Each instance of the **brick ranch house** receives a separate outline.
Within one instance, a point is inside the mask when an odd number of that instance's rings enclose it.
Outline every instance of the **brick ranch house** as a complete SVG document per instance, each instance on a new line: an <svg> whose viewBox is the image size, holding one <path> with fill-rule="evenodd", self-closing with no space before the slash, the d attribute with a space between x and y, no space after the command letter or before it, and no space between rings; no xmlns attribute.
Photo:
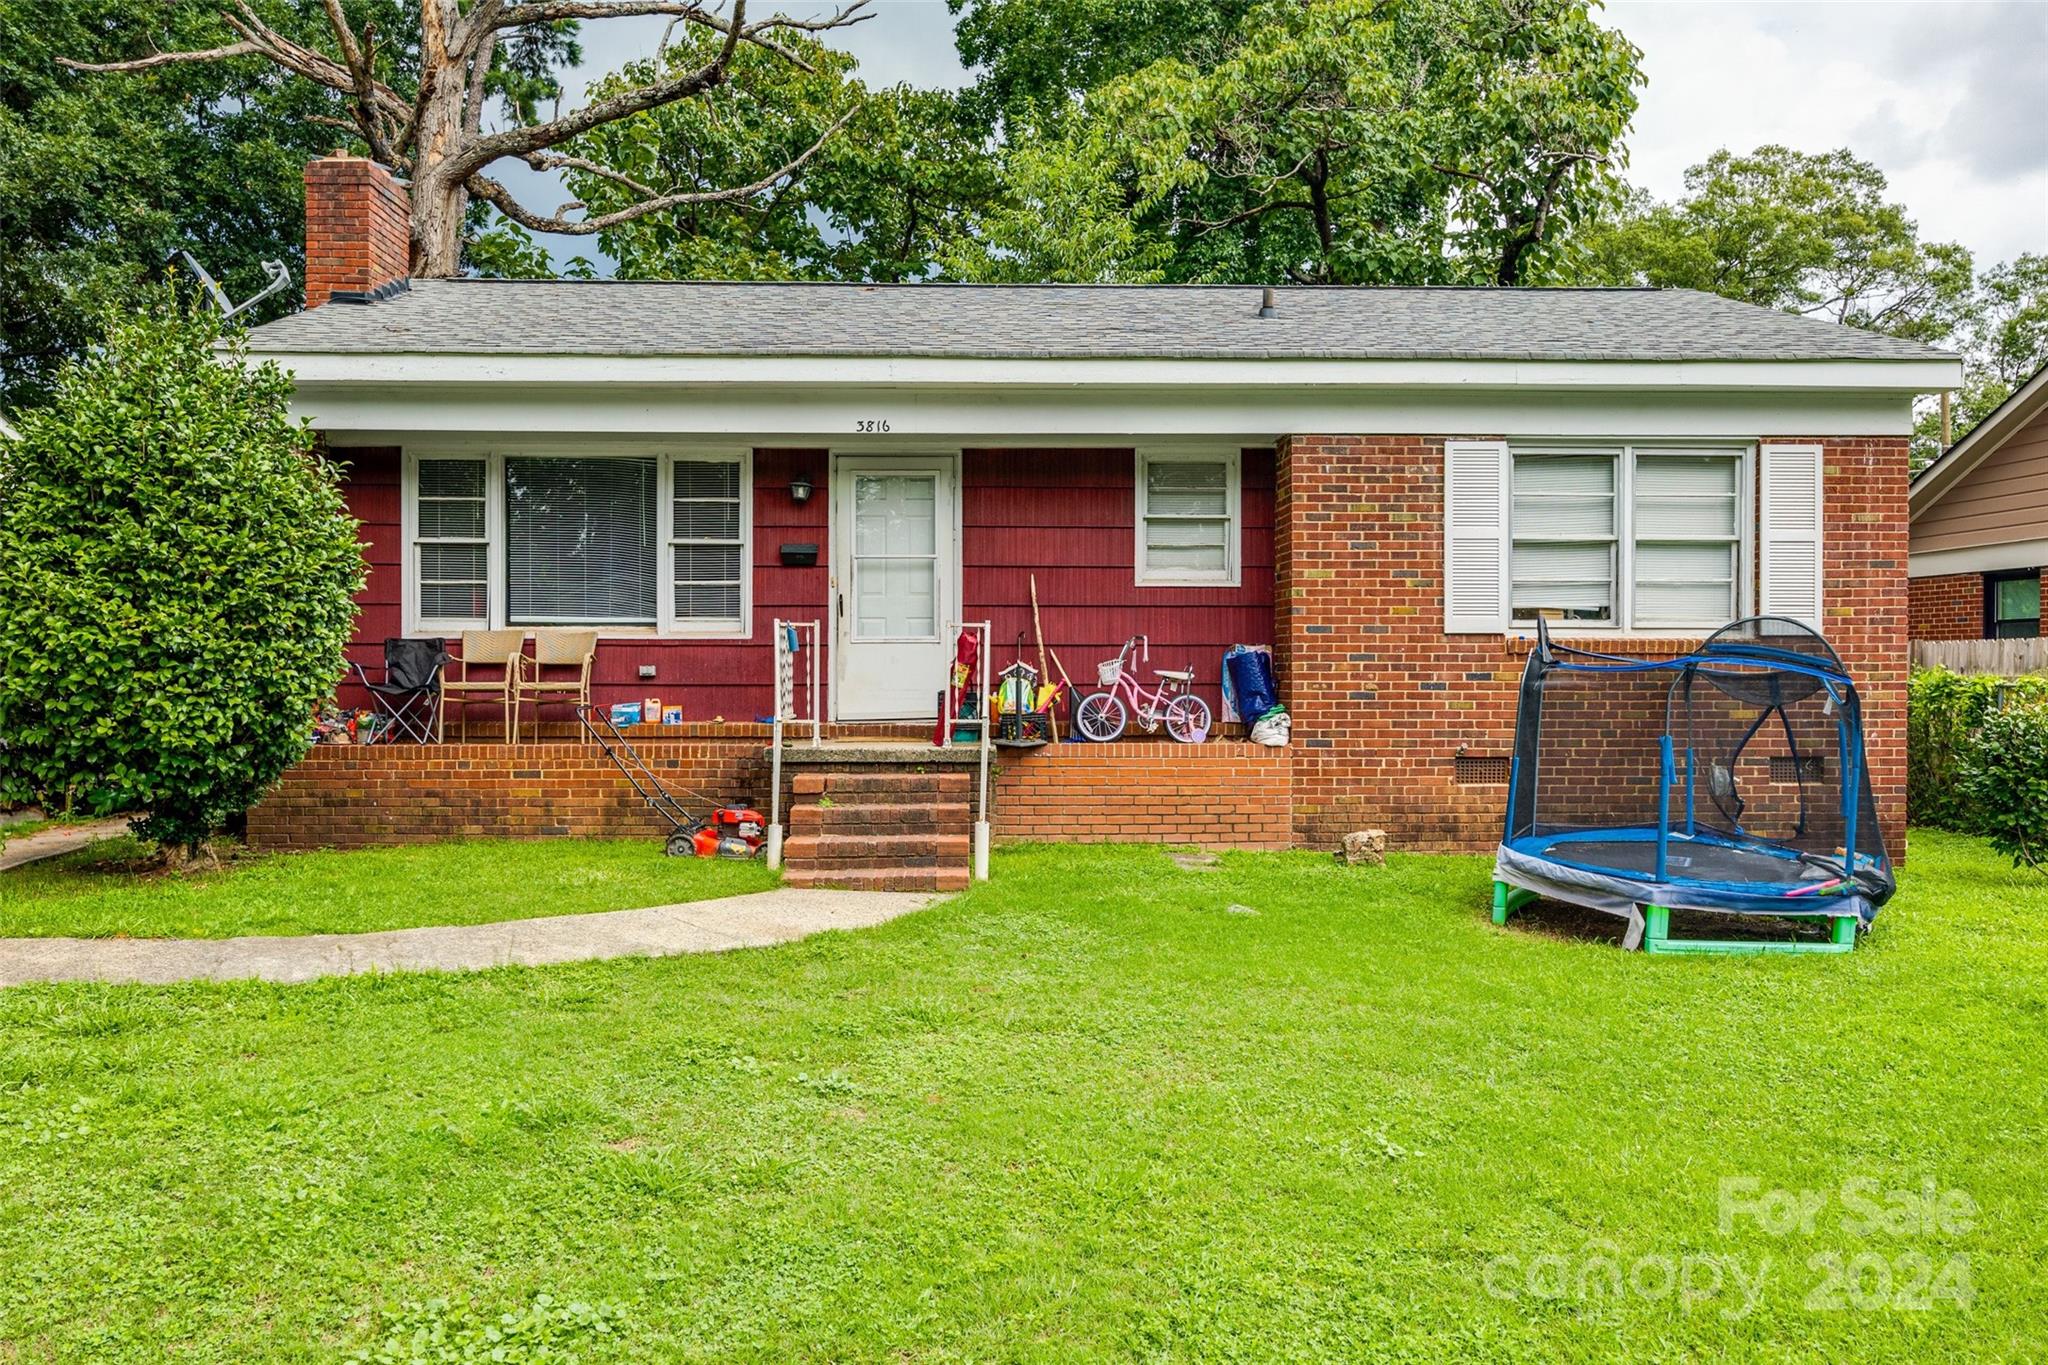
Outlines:
<svg viewBox="0 0 2048 1365"><path fill-rule="evenodd" d="M1910 633L1914 641L2039 637L2042 632L2042 570L2048 563L2048 367L2042 368L1957 443L1915 477L1910 488Z"/></svg>
<svg viewBox="0 0 2048 1365"><path fill-rule="evenodd" d="M766 803L761 716L772 707L771 619L823 621L824 712L835 736L874 733L900 721L927 735L948 651L939 622L990 619L999 661L1028 630L1034 574L1046 639L1078 680L1141 631L1160 667L1194 666L1213 706L1222 652L1233 643L1272 645L1294 743L1269 751L1225 733L1198 747L1139 740L1004 754L993 810L996 837L1323 846L1368 825L1409 849L1482 849L1497 839L1517 688L1533 619L1600 649L1679 652L1728 619L1760 610L1817 622L1859 677L1868 705L1869 758L1890 846L1902 849L1908 437L1914 396L1958 384L1957 361L1921 346L1683 290L1285 289L1230 287L994 287L408 280L403 188L369 161L333 157L308 167L308 309L254 330L251 351L294 372L300 410L342 465L370 568L354 649L370 662L386 637L571 622L600 627L596 699L680 702L687 724L644 733L643 749L687 783ZM251 817L252 839L282 845L643 830L649 819L587 746L563 728L542 743L316 750Z"/></svg>

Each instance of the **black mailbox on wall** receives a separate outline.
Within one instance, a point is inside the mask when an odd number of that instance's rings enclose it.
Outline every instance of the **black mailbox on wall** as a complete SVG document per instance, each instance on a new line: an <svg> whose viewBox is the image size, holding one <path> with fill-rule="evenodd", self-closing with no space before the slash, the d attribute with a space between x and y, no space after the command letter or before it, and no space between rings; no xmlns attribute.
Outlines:
<svg viewBox="0 0 2048 1365"><path fill-rule="evenodd" d="M812 567L818 563L818 546L814 543L782 543L780 547L780 561L783 566L792 567Z"/></svg>

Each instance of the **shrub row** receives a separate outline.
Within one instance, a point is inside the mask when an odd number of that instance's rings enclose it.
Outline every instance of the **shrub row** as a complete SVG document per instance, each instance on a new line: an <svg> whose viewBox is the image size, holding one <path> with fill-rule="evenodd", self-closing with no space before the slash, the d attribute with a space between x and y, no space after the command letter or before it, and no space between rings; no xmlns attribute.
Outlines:
<svg viewBox="0 0 2048 1365"><path fill-rule="evenodd" d="M1944 668L1915 669L1910 682L1908 718L1908 808L1912 823L1987 836L1995 847L2017 860L2037 864L2048 857L2048 676L1964 676Z"/></svg>

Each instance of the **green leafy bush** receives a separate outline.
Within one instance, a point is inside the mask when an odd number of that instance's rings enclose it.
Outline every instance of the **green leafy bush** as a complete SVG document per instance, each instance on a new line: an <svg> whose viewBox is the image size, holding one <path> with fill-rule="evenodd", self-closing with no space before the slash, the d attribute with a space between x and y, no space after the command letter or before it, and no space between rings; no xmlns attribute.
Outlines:
<svg viewBox="0 0 2048 1365"><path fill-rule="evenodd" d="M193 849L252 802L306 747L310 712L337 682L363 571L361 554L331 467L288 411L291 383L273 364L249 369L238 336L225 340L211 311L184 309L166 297L139 313L116 319L101 350L62 369L53 406L23 415L19 439L0 448L0 799L54 801L69 794L93 813L140 811L138 834Z"/></svg>
<svg viewBox="0 0 2048 1365"><path fill-rule="evenodd" d="M2040 867L2048 854L2048 704L2037 700L2000 710L1986 718L1964 753L1958 769L1957 793L1969 809L1975 829L1988 837L1994 848L2019 862Z"/></svg>
<svg viewBox="0 0 2048 1365"><path fill-rule="evenodd" d="M2002 706L2048 701L2048 677L2005 678L1989 675L1965 676L1943 668L1914 669L1909 686L1908 719L1908 809L1912 823L1965 832L1984 832L1976 817L1980 809L1959 788L1959 768L1982 724Z"/></svg>

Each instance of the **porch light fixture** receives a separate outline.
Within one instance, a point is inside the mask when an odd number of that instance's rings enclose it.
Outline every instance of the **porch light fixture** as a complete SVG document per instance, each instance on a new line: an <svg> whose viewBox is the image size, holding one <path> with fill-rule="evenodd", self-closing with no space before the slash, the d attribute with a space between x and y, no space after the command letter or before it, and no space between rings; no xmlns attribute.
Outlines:
<svg viewBox="0 0 2048 1365"><path fill-rule="evenodd" d="M800 505L809 501L813 491L813 485L809 479L799 475L791 479L788 488L789 494L793 503Z"/></svg>

